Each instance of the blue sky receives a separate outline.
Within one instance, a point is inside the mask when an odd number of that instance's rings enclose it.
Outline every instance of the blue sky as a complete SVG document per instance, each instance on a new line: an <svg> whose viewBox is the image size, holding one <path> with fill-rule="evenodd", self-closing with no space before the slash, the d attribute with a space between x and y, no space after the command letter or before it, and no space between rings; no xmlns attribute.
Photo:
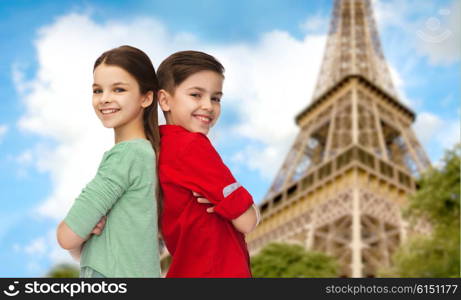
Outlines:
<svg viewBox="0 0 461 300"><path fill-rule="evenodd" d="M103 152L111 146L113 135L99 124L90 107L91 66L95 58L103 51L122 44L130 44L147 51L156 66L169 54L177 50L194 49L209 52L222 61L226 68L225 95L223 99L223 114L211 137L221 155L239 181L251 192L258 203L264 196L297 131L293 118L310 100L322 57L332 1L243 1L66 1L0 1L0 133L0 277L41 277L54 264L71 259L58 248L54 239L54 228L85 184L93 176ZM460 97L460 1L377 0L373 2L385 55L390 65L401 100L418 114L414 129L433 163L438 163L444 150L459 141Z"/></svg>

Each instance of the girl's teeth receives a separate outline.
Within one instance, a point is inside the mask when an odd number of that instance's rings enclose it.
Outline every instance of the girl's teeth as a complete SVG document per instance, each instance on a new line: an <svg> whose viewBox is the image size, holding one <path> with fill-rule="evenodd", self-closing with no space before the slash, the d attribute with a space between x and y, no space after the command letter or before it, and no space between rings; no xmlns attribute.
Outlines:
<svg viewBox="0 0 461 300"><path fill-rule="evenodd" d="M102 113L105 114L113 113L119 111L117 110L102 110Z"/></svg>

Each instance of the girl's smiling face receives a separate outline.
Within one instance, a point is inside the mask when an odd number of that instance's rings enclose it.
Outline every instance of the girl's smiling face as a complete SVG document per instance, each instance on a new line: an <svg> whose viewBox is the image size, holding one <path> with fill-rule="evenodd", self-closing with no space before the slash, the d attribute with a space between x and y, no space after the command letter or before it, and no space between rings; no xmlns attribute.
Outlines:
<svg viewBox="0 0 461 300"><path fill-rule="evenodd" d="M102 63L94 70L94 82L92 86L93 92L92 103L95 111L98 117L106 128L113 128L116 130L122 130L126 127L130 127L135 122L142 122L143 112L143 108L148 106L146 103L146 95L141 95L139 84L133 76L123 69L117 66Z"/></svg>

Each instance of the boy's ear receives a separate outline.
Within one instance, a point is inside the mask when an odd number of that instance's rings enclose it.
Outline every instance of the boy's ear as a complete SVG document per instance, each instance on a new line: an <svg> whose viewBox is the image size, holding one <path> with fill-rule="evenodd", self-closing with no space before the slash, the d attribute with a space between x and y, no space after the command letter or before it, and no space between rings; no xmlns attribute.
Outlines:
<svg viewBox="0 0 461 300"><path fill-rule="evenodd" d="M165 112L170 111L169 100L170 96L168 92L166 90L162 89L158 91L158 102L161 109Z"/></svg>
<svg viewBox="0 0 461 300"><path fill-rule="evenodd" d="M148 91L145 96L141 104L142 107L145 108L151 105L153 101L153 95L154 95L153 91Z"/></svg>

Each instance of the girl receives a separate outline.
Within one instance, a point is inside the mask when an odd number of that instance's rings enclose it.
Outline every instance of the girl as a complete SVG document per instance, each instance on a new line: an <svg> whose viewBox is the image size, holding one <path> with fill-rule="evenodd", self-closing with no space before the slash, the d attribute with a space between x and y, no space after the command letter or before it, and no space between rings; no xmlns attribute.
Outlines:
<svg viewBox="0 0 461 300"><path fill-rule="evenodd" d="M59 225L57 231L58 242L62 248L69 250L74 257L79 257L81 251L81 277L160 277L158 242L157 212L159 196L156 163L159 151L159 137L156 93L158 89L156 74L152 63L146 54L137 48L126 46L122 46L103 53L94 63L93 106L96 114L106 128L114 128L115 144L109 151L105 152L95 177L82 191L65 218Z"/></svg>

